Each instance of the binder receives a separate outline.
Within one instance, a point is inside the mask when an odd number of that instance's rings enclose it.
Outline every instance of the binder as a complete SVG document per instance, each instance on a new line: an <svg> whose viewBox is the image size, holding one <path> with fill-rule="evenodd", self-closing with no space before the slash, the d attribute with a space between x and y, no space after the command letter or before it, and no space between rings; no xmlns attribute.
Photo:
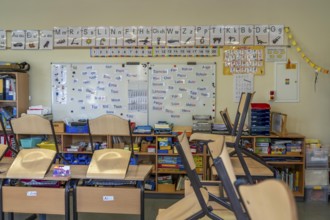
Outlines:
<svg viewBox="0 0 330 220"><path fill-rule="evenodd" d="M4 79L2 78L0 78L0 100L4 100L5 99L4 92Z"/></svg>

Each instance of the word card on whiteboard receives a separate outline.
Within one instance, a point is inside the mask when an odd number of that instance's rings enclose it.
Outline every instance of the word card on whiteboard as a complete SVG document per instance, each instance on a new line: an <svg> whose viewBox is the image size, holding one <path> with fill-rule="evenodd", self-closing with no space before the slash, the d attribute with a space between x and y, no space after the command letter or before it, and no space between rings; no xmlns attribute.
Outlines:
<svg viewBox="0 0 330 220"><path fill-rule="evenodd" d="M139 124L147 124L148 98L148 70L146 65L138 64L104 64L72 63L68 64L62 63L55 63L51 65L52 83L52 110L54 120L62 120L69 119L73 120L94 118L103 114L114 114L133 121Z"/></svg>
<svg viewBox="0 0 330 220"><path fill-rule="evenodd" d="M275 65L275 102L299 102L299 63L297 62L292 62L291 60L291 63L283 62L276 62Z"/></svg>
<svg viewBox="0 0 330 220"><path fill-rule="evenodd" d="M152 125L160 121L165 121L179 125L192 125L192 115L211 115L214 119L215 115L215 87L216 67L216 63L210 63L208 64L150 64L149 81L149 124Z"/></svg>

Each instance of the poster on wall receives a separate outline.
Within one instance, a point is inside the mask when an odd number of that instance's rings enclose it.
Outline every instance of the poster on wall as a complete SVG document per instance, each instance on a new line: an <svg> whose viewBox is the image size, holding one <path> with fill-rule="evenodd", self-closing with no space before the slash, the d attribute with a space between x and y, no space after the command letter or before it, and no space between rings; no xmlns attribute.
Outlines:
<svg viewBox="0 0 330 220"><path fill-rule="evenodd" d="M196 42L196 46L209 46L210 44L210 31L209 26L196 26Z"/></svg>
<svg viewBox="0 0 330 220"><path fill-rule="evenodd" d="M53 49L53 31L49 30L40 30L40 34L39 47L40 50L48 50Z"/></svg>
<svg viewBox="0 0 330 220"><path fill-rule="evenodd" d="M253 93L254 91L254 74L234 74L234 87L233 85L234 91L234 102L239 102L241 95L243 92L248 93Z"/></svg>
<svg viewBox="0 0 330 220"><path fill-rule="evenodd" d="M95 41L96 36L95 31L95 27L84 27L81 29L82 35L82 46L86 46L90 47L91 46L95 46L96 42Z"/></svg>
<svg viewBox="0 0 330 220"><path fill-rule="evenodd" d="M165 45L172 47L176 47L180 46L180 41L181 33L180 26L168 26L167 28L166 26L166 30L167 44Z"/></svg>
<svg viewBox="0 0 330 220"><path fill-rule="evenodd" d="M254 43L254 25L240 25L239 29L240 31L239 35L240 37L239 44L242 45L253 45Z"/></svg>
<svg viewBox="0 0 330 220"><path fill-rule="evenodd" d="M67 47L68 45L68 28L66 27L54 27L54 47Z"/></svg>
<svg viewBox="0 0 330 220"><path fill-rule="evenodd" d="M224 27L223 25L219 25L217 26L211 26L210 29L210 45L215 46L220 46L224 45Z"/></svg>
<svg viewBox="0 0 330 220"><path fill-rule="evenodd" d="M25 49L30 50L35 50L39 49L39 31L37 30L26 30L25 33Z"/></svg>
<svg viewBox="0 0 330 220"><path fill-rule="evenodd" d="M137 46L137 27L133 26L128 26L130 27L124 27L124 46L129 47Z"/></svg>
<svg viewBox="0 0 330 220"><path fill-rule="evenodd" d="M82 28L80 27L69 27L68 30L68 46L73 47L78 47L82 46Z"/></svg>
<svg viewBox="0 0 330 220"><path fill-rule="evenodd" d="M269 26L267 25L255 25L255 32L254 45L269 45Z"/></svg>
<svg viewBox="0 0 330 220"><path fill-rule="evenodd" d="M4 30L0 30L0 50L5 50L7 46L6 39L6 31Z"/></svg>
<svg viewBox="0 0 330 220"><path fill-rule="evenodd" d="M152 39L151 27L145 26L139 26L138 29L138 46L143 46L143 47L147 46L151 46L151 37Z"/></svg>
<svg viewBox="0 0 330 220"><path fill-rule="evenodd" d="M181 26L181 46L194 46L195 44L195 27L193 26Z"/></svg>
<svg viewBox="0 0 330 220"><path fill-rule="evenodd" d="M264 74L265 65L264 64L264 52L265 46L224 46L224 66L223 71L224 75L228 75L240 73L250 73L260 75Z"/></svg>
<svg viewBox="0 0 330 220"><path fill-rule="evenodd" d="M16 50L25 49L25 30L13 30L11 36L11 48L12 50Z"/></svg>
<svg viewBox="0 0 330 220"><path fill-rule="evenodd" d="M121 27L112 27L108 28L110 29L110 46L115 47L120 47L124 45L124 38L123 31L124 31L123 27L119 26Z"/></svg>
<svg viewBox="0 0 330 220"><path fill-rule="evenodd" d="M109 27L97 27L96 30L96 46L105 47L110 46L110 32Z"/></svg>
<svg viewBox="0 0 330 220"><path fill-rule="evenodd" d="M269 45L283 45L284 41L284 25L270 25L269 28Z"/></svg>

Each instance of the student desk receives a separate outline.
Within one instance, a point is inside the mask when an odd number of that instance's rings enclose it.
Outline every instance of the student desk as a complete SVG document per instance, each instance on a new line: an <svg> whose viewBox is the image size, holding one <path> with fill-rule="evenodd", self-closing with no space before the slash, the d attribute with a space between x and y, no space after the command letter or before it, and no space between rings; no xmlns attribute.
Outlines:
<svg viewBox="0 0 330 220"><path fill-rule="evenodd" d="M75 179L73 187L73 216L74 220L78 220L78 212L103 213L130 214L140 214L142 220L144 218L144 188L143 183L151 171L153 165L130 165L123 181L141 181L140 188L123 186L106 186L98 187L78 185L79 180L91 179L86 177L88 166L86 165L71 165L71 178ZM107 180L112 180L108 178Z"/></svg>
<svg viewBox="0 0 330 220"><path fill-rule="evenodd" d="M69 183L70 177L52 177L53 169L54 165L53 164L49 171L42 180L50 180L61 181L65 182L65 187L55 188L57 187L37 187L33 186L27 187L4 185L6 177L6 172L12 163L9 162L0 162L0 177L1 181L0 190L1 198L0 211L2 219L4 219L4 211L9 213L9 219L14 219L13 213L29 213L48 214L52 214L65 215L65 219L68 220L70 219L70 212L69 195L70 185Z"/></svg>

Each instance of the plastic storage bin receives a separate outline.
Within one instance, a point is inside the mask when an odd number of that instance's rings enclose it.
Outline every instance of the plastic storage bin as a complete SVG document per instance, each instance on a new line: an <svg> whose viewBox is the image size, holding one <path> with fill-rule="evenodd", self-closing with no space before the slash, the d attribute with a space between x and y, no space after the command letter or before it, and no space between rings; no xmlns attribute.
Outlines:
<svg viewBox="0 0 330 220"><path fill-rule="evenodd" d="M88 126L87 124L83 126L73 126L65 125L65 129L66 133L88 133Z"/></svg>
<svg viewBox="0 0 330 220"><path fill-rule="evenodd" d="M328 190L329 192L328 186L313 186L309 187L305 187L305 201L308 202L328 202Z"/></svg>
<svg viewBox="0 0 330 220"><path fill-rule="evenodd" d="M24 138L20 139L21 147L24 148L33 148L37 146L37 144L41 143L43 138L41 137L31 137L29 138Z"/></svg>
<svg viewBox="0 0 330 220"><path fill-rule="evenodd" d="M306 166L309 167L328 168L328 149L326 148L307 148L306 151Z"/></svg>
<svg viewBox="0 0 330 220"><path fill-rule="evenodd" d="M305 186L309 187L316 186L325 186L329 185L329 173L328 169L306 169L305 172Z"/></svg>

